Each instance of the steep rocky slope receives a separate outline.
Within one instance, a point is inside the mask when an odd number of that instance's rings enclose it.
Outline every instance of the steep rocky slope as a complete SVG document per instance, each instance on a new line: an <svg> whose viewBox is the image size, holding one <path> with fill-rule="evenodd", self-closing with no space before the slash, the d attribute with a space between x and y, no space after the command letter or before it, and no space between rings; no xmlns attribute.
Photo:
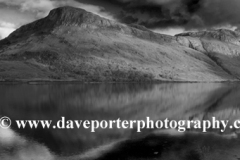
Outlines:
<svg viewBox="0 0 240 160"><path fill-rule="evenodd" d="M240 57L239 59L240 51L240 33L228 30L220 29L221 30L206 31L194 33L185 33L177 35L178 41L182 44L193 49L201 52L204 53L214 61L226 72L229 74L238 78L240 77Z"/></svg>
<svg viewBox="0 0 240 160"><path fill-rule="evenodd" d="M84 10L71 7L61 7L51 11L47 17L21 27L14 32L8 37L0 42L0 80L25 80L29 81L34 80L68 80L91 81L150 81L154 80L171 81L229 81L238 80L239 75L238 66L238 55L240 51L238 38L240 34L233 32L220 30L212 32L194 33L189 33L178 35L174 37L155 33L141 26L133 25L126 25L97 16Z"/></svg>

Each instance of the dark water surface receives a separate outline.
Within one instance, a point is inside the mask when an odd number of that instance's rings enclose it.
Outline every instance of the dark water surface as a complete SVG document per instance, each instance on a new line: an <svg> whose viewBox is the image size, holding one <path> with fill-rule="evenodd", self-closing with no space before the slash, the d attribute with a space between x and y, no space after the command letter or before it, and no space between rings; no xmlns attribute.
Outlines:
<svg viewBox="0 0 240 160"><path fill-rule="evenodd" d="M181 83L179 84L168 83L164 84L59 84L31 85L23 84L12 85L0 84L0 117L7 116L13 120L52 120L54 124L64 116L68 120L115 120L119 118L123 120L145 120L147 116L154 120L162 120L166 118L174 120L182 120L195 119L204 120L211 119L213 116L220 120L228 120L233 121L240 118L240 85L232 83L220 84L222 83L187 84ZM145 130L141 133L136 133L135 129L98 129L93 133L86 129L32 129L28 128L19 130L14 122L10 129L0 129L0 160L51 160L60 159L85 160L89 159L110 160L153 160L157 159L170 160L240 160L240 138L238 138L238 131L233 129L229 129L223 134L216 130L204 134L196 131L189 131L180 135L171 130L167 130L164 134L160 131L152 130Z"/></svg>

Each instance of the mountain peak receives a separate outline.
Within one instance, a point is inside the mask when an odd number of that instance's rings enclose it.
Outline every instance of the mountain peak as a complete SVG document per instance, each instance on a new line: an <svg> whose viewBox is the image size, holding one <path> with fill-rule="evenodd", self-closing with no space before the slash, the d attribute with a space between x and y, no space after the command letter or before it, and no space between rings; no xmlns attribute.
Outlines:
<svg viewBox="0 0 240 160"><path fill-rule="evenodd" d="M96 28L101 27L112 26L116 24L110 20L101 17L92 13L88 12L84 9L67 6L65 6L63 7L56 8L50 11L47 17L40 19L29 24L24 25L9 35L8 40L12 39L13 40L24 37L28 37L29 35L36 34L41 34L48 33L52 32L55 28L57 28L61 26L77 26L85 28Z"/></svg>
<svg viewBox="0 0 240 160"><path fill-rule="evenodd" d="M201 31L195 32L187 32L178 34L177 36L185 36L200 37L212 36L217 35L225 35L230 36L239 37L240 35L234 31L226 29L218 29L214 30Z"/></svg>
<svg viewBox="0 0 240 160"><path fill-rule="evenodd" d="M90 13L85 10L80 8L77 8L69 6L62 6L64 7L59 7L51 10L49 14L49 15L56 14L66 14L71 12L72 13L80 13L78 12L86 13Z"/></svg>
<svg viewBox="0 0 240 160"><path fill-rule="evenodd" d="M239 45L240 43L239 44L240 37L240 33L238 32L226 29L218 29L214 30L204 31L194 32L190 32L182 33L175 36L193 37L198 38L214 39L219 40L225 42L227 42Z"/></svg>
<svg viewBox="0 0 240 160"><path fill-rule="evenodd" d="M66 7L61 7L51 10L49 14L46 18L47 19L52 21L58 24L72 24L72 23L76 24L80 24L84 22L85 21L100 19L101 17L98 16L84 10L85 9L76 8L68 6L64 6Z"/></svg>

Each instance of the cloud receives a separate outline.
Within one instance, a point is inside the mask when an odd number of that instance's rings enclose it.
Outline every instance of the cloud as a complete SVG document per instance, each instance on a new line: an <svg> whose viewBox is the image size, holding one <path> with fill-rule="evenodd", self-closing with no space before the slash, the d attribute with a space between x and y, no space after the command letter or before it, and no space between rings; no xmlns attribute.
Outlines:
<svg viewBox="0 0 240 160"><path fill-rule="evenodd" d="M146 27L155 29L158 28L178 27L182 27L186 29L202 29L211 28L228 25L233 26L238 26L240 23L240 0L102 0L115 5L122 9L122 11L114 15L120 22L129 23L135 23L146 26Z"/></svg>
<svg viewBox="0 0 240 160"><path fill-rule="evenodd" d="M13 6L17 7L23 12L31 12L35 13L37 18L41 18L45 16L49 13L49 11L55 8L62 6L70 6L82 8L86 10L103 16L108 18L112 18L111 15L108 14L104 12L104 8L102 7L97 6L83 3L78 2L74 0L0 0L0 3L4 4L8 6Z"/></svg>
<svg viewBox="0 0 240 160"><path fill-rule="evenodd" d="M81 8L109 19L113 19L127 24L134 23L144 26L153 30L165 31L169 28L181 28L184 30L190 30L216 28L227 26L231 28L236 26L240 26L240 0L100 0L30 0L0 0L0 4L6 5L13 8L17 8L20 13L28 13L34 15L29 22L46 16L51 9L66 5ZM1 27L1 34L10 33L12 28Z"/></svg>
<svg viewBox="0 0 240 160"><path fill-rule="evenodd" d="M0 39L2 39L6 37L17 28L16 27L14 24L2 21L0 21Z"/></svg>
<svg viewBox="0 0 240 160"><path fill-rule="evenodd" d="M50 10L55 7L55 1L47 0L0 0L0 3L4 4L8 6L13 6L17 7L23 12L27 11L30 12L36 13L38 17L41 17L46 15L49 11Z"/></svg>
<svg viewBox="0 0 240 160"><path fill-rule="evenodd" d="M177 34L183 33L185 30L181 28L169 28L167 29L159 29L153 30L154 32L162 34L172 35L173 36Z"/></svg>

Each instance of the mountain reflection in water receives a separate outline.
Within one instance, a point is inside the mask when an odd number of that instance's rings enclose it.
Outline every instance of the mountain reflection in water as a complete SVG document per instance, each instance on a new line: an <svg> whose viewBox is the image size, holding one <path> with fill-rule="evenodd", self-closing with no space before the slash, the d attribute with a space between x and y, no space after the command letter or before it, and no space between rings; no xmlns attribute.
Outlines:
<svg viewBox="0 0 240 160"><path fill-rule="evenodd" d="M71 120L114 120L120 118L123 120L145 120L147 116L154 120L162 120L167 118L176 120L194 118L202 120L209 119L214 116L218 119L234 121L240 117L239 107L240 105L240 85L236 84L223 84L219 83L211 84L187 84L181 83L179 84L167 83L165 84L57 84L35 85L8 85L4 84L0 85L0 116L7 116L13 120L52 120L56 122L63 116ZM28 160L83 159L97 159L101 160L110 159L119 159L123 160L128 159L135 160L139 159L150 160L156 158L171 160L196 160L200 159L223 160L235 160L239 159L240 144L238 136L231 137L232 134L238 134L238 131L228 129L224 135L216 131L207 134L197 133L191 131L179 136L164 133L154 130L146 130L141 133L136 133L135 130L127 129L97 129L95 134L84 128L76 129L18 129L14 123L9 130L0 129L0 160Z"/></svg>

